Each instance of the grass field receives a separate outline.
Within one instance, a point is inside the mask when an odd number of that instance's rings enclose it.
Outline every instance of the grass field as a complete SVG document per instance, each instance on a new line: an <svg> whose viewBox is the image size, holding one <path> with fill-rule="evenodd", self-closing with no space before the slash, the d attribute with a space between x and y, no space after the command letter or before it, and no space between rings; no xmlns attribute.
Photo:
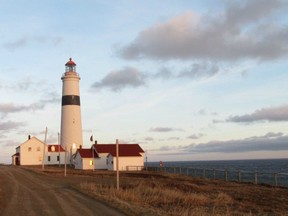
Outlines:
<svg viewBox="0 0 288 216"><path fill-rule="evenodd" d="M130 215L177 215L181 216L190 215L288 215L288 189L284 188L240 183L234 182L226 182L222 180L212 180L169 174L165 174L149 172L120 172L120 190L115 189L116 181L116 177L114 172L104 171L80 171L69 169L67 173L67 178L75 176L86 176L87 178L81 183L75 186L78 190L104 202L108 202L112 205L123 210ZM59 168L47 167L44 172L50 175L62 175L64 170Z"/></svg>

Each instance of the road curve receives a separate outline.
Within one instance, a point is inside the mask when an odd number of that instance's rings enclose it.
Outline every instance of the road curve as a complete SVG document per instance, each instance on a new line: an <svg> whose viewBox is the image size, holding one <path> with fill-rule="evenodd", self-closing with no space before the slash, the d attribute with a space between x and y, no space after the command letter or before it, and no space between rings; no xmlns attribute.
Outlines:
<svg viewBox="0 0 288 216"><path fill-rule="evenodd" d="M118 216L126 215L118 210L81 193L71 187L71 184L79 183L79 179L71 177L55 177L44 175L40 173L36 173L30 170L14 166L0 166L0 215L3 216L28 216L51 216L59 215L80 216L78 215L85 216L107 216Z"/></svg>

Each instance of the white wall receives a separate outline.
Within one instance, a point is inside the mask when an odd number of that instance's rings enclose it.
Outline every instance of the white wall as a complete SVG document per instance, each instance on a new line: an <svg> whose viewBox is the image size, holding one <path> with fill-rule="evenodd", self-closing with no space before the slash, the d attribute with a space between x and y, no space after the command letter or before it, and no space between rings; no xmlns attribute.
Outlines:
<svg viewBox="0 0 288 216"><path fill-rule="evenodd" d="M58 159L57 161L57 156L59 156L59 152L45 152L45 156L44 163L47 165L58 165L59 163ZM60 152L60 164L64 164L65 162L65 152ZM48 156L50 156L50 161L48 161ZM69 163L71 162L66 162Z"/></svg>
<svg viewBox="0 0 288 216"><path fill-rule="evenodd" d="M94 165L93 158L81 158L81 157L78 151L75 157L74 166L75 164L75 169L92 170L94 169Z"/></svg>
<svg viewBox="0 0 288 216"><path fill-rule="evenodd" d="M43 154L44 143L34 137L33 137L20 145L20 165L40 165L42 164ZM47 147L46 150L47 152Z"/></svg>
<svg viewBox="0 0 288 216"><path fill-rule="evenodd" d="M127 170L127 166L144 166L144 161L142 156L139 156L135 157L119 157L119 170L121 171L125 171ZM116 157L114 157L110 154L108 157L108 170L112 170L116 171Z"/></svg>
<svg viewBox="0 0 288 216"><path fill-rule="evenodd" d="M82 158L82 163L84 171L85 170L93 170L94 169L94 165L93 158Z"/></svg>
<svg viewBox="0 0 288 216"><path fill-rule="evenodd" d="M82 159L79 153L80 152L77 152L75 158L74 162L75 168L76 169L82 169L83 165L82 164Z"/></svg>
<svg viewBox="0 0 288 216"><path fill-rule="evenodd" d="M97 155L100 157L98 158L94 158L95 169L107 169L107 164L106 162L108 153L101 153Z"/></svg>

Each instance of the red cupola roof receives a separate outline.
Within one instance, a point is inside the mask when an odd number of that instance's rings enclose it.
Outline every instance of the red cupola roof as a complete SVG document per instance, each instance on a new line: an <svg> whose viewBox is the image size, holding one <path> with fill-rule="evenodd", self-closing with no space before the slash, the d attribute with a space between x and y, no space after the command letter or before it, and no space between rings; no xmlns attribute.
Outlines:
<svg viewBox="0 0 288 216"><path fill-rule="evenodd" d="M69 58L69 61L64 65L67 66L76 66L76 64L73 60L72 62L72 58Z"/></svg>

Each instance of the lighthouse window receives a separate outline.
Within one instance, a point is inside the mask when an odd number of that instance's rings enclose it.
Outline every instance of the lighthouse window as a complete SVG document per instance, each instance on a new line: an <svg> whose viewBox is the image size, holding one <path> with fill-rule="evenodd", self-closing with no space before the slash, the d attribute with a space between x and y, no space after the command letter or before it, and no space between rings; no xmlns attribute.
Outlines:
<svg viewBox="0 0 288 216"><path fill-rule="evenodd" d="M48 161L51 161L51 156L48 156Z"/></svg>
<svg viewBox="0 0 288 216"><path fill-rule="evenodd" d="M28 147L28 150L29 152L32 151L32 147Z"/></svg>

